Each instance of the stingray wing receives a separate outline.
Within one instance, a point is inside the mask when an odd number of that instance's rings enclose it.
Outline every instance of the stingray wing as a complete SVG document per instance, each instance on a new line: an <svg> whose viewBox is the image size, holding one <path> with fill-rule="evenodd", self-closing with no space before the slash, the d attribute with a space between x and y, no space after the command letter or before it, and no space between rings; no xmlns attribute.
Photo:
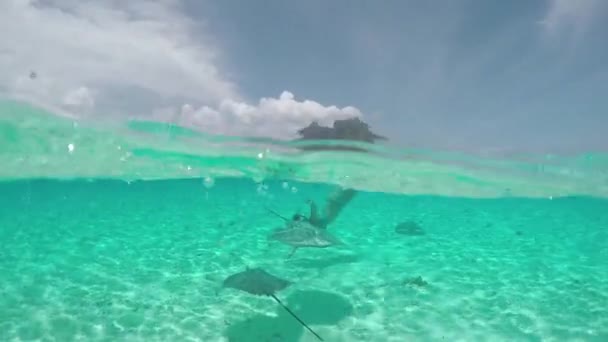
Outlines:
<svg viewBox="0 0 608 342"><path fill-rule="evenodd" d="M255 295L271 295L287 287L292 284L290 281L277 277L267 272L260 268L254 268L231 275L224 280L223 285L225 287L237 289Z"/></svg>
<svg viewBox="0 0 608 342"><path fill-rule="evenodd" d="M299 222L291 222L286 227L275 230L270 236L270 238L295 247L326 247L340 243L339 241L325 230L317 228L308 222L301 221Z"/></svg>

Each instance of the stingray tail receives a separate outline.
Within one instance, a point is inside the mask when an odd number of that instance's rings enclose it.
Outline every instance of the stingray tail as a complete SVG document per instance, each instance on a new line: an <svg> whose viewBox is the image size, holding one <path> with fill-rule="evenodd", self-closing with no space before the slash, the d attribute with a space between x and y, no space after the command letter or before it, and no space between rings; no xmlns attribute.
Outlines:
<svg viewBox="0 0 608 342"><path fill-rule="evenodd" d="M279 304L289 313L301 324L313 334L321 341L324 341L321 337L304 322L294 313L284 304L273 294L271 294L271 297Z"/></svg>
<svg viewBox="0 0 608 342"><path fill-rule="evenodd" d="M278 217L286 221L287 222L291 221L291 220L283 216L275 211L271 209L266 207L266 210Z"/></svg>

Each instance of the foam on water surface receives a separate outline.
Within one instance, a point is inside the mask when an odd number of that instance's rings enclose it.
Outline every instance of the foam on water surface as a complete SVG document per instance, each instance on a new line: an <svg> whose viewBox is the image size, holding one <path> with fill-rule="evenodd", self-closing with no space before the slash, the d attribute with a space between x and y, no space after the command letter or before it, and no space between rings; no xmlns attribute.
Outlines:
<svg viewBox="0 0 608 342"><path fill-rule="evenodd" d="M548 155L516 155L490 158L452 152L428 151L349 143L365 149L371 153L357 153L341 151L304 152L296 148L303 143L290 143L257 138L222 137L212 136L174 125L138 120L123 122L92 123L84 119L63 118L29 106L13 102L0 102L0 179L62 178L110 178L127 180L217 177L247 177L258 181L278 178L303 182L337 184L359 190L405 194L458 196L478 198L516 196L548 198L575 195L608 197L608 155L588 153L568 156Z"/></svg>

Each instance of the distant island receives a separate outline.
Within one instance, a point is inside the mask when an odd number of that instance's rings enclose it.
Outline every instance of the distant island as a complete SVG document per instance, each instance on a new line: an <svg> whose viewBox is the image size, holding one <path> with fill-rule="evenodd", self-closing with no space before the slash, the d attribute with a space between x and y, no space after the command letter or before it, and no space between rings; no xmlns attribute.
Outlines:
<svg viewBox="0 0 608 342"><path fill-rule="evenodd" d="M355 141L373 143L378 140L388 140L388 138L377 134L371 131L368 124L356 117L354 118L335 120L332 127L322 126L315 121L308 125L308 126L297 131L301 137L293 141L314 140L340 140ZM363 149L352 146L341 146L319 145L311 146L301 146L301 149L308 150L347 150L362 151Z"/></svg>

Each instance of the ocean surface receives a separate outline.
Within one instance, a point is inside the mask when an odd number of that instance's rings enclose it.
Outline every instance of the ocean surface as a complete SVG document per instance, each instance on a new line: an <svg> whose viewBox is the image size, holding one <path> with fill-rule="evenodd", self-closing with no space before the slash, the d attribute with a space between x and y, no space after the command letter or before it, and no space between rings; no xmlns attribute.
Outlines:
<svg viewBox="0 0 608 342"><path fill-rule="evenodd" d="M140 120L118 123L72 118L20 103L4 101L0 107L0 341L315 341L319 340L273 299L222 286L225 278L248 269L260 268L291 283L275 295L326 341L608 341L608 155L598 153L488 156L451 152L364 146L369 152L303 152L301 143L212 136L174 125ZM292 247L268 237L287 222L270 211L290 219L296 213L309 216L309 199L321 206L334 192L347 188L357 192L326 230L342 242L325 248L301 247L291 257Z"/></svg>

